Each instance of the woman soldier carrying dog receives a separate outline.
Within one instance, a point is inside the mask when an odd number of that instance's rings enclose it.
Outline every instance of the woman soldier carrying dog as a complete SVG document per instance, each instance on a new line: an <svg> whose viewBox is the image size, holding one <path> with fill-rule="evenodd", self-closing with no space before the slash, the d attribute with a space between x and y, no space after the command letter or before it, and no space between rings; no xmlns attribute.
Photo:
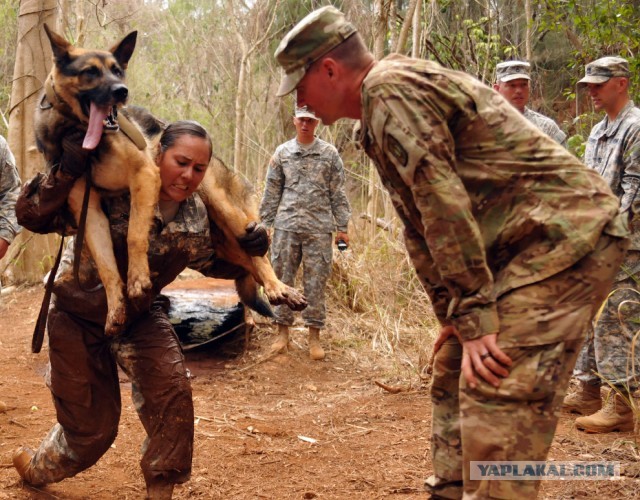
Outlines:
<svg viewBox="0 0 640 500"><path fill-rule="evenodd" d="M61 481L90 467L107 451L116 438L121 408L121 401L117 366L121 367L131 380L134 405L147 434L141 464L149 499L171 498L174 484L186 482L190 478L193 448L194 416L191 388L180 344L168 317L168 299L158 293L188 266L210 277L230 270L226 264L215 260L210 237L210 224L204 204L195 192L203 178L212 155L211 139L202 126L192 121L178 121L169 125L162 134L156 159L161 175L160 199L150 233L149 260L153 286L143 302L128 307L128 326L123 334L115 338L105 336L106 298L103 288L94 293L86 291L101 284L95 266L86 251L82 255L79 275L82 287L73 276L73 254L67 249L53 287L54 300L48 315L49 349L48 385L52 393L58 421L36 451L23 447L14 454L13 464L24 481L35 486ZM62 209L75 182L85 171L89 153L81 147L82 137L75 136L64 139L62 160L45 176L41 176L23 187L16 210L20 224L35 232L63 232L70 227ZM127 194L103 199L120 270L126 269L126 240L130 207ZM251 254L265 253L268 244L267 232L261 227L240 244Z"/></svg>

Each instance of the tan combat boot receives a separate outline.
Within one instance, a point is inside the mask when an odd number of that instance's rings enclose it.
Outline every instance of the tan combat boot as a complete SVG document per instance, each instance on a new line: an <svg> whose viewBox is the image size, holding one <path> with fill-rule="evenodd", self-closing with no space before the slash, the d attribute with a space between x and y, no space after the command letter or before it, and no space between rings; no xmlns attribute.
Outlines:
<svg viewBox="0 0 640 500"><path fill-rule="evenodd" d="M600 385L593 385L582 382L579 382L579 386L576 391L566 396L563 402L563 410L584 415L591 415L602 409L602 401L600 393Z"/></svg>
<svg viewBox="0 0 640 500"><path fill-rule="evenodd" d="M274 343L272 344L271 349L271 353L283 353L288 350L289 336L289 327L286 325L278 324L278 336Z"/></svg>
<svg viewBox="0 0 640 500"><path fill-rule="evenodd" d="M319 336L320 329L315 327L309 327L309 349L310 359L315 360L321 360L325 358L325 353L320 343Z"/></svg>
<svg viewBox="0 0 640 500"><path fill-rule="evenodd" d="M13 465L22 479L27 483L33 486L41 486L48 483L45 482L37 479L36 475L31 463L33 457L35 453L30 448L23 446L15 451L12 458Z"/></svg>
<svg viewBox="0 0 640 500"><path fill-rule="evenodd" d="M578 429L590 433L607 433L616 431L625 432L634 430L634 418L632 409L627 400L612 390L603 408L592 415L577 418L575 424Z"/></svg>

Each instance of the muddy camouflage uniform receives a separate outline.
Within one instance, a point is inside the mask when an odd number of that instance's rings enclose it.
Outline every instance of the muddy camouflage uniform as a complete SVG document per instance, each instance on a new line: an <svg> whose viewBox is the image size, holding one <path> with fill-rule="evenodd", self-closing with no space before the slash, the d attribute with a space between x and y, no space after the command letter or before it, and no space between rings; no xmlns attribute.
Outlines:
<svg viewBox="0 0 640 500"><path fill-rule="evenodd" d="M434 474L426 483L429 490L454 499L464 495L495 498L534 497L540 481L470 481L466 463L472 460L545 460L556 428L559 410L587 325L607 292L628 241L624 220L618 216L618 201L604 181L526 119L500 95L467 74L443 68L433 62L392 55L377 63L364 80L362 90L362 145L375 164L405 227L405 245L441 324L455 326L464 341L496 332L499 347L514 361L509 374L497 389L481 379L473 390L461 375L462 345L452 336L435 357L432 393L433 407L432 450Z"/></svg>
<svg viewBox="0 0 640 500"><path fill-rule="evenodd" d="M15 214L15 205L20 189L21 184L15 163L15 159L4 137L0 136L0 238L4 239L7 243L11 244L21 229L17 222Z"/></svg>
<svg viewBox="0 0 640 500"><path fill-rule="evenodd" d="M271 261L276 275L286 284L293 287L298 268L303 265L303 289L309 305L301 314L306 326L324 328L326 316L325 303L326 284L331 272L332 254L332 231L346 232L351 211L345 191L345 176L342 161L334 146L318 138L309 146L300 145L295 138L279 146L270 160L264 193L260 208L260 216L264 224L275 229L271 246ZM275 311L275 323L289 326L293 324L293 312L286 306L276 306Z"/></svg>
<svg viewBox="0 0 640 500"><path fill-rule="evenodd" d="M565 145L566 143L566 135L559 127L554 120L525 106L524 117L526 118L542 131L548 135L560 144Z"/></svg>
<svg viewBox="0 0 640 500"><path fill-rule="evenodd" d="M601 174L621 201L620 211L631 218L631 245L623 263L623 267L616 276L612 294L580 354L574 373L577 379L592 385L600 385L602 380L596 373L612 384L629 387L633 391L638 387L637 376L632 378L630 364L631 340L638 327L637 320L640 310L637 304L639 287L630 274L637 276L640 271L640 179L640 111L630 100L611 124L607 116L593 128L590 134L585 152L585 164ZM625 328L621 328L618 316L618 306L624 301L632 301L622 308L623 317L632 320L625 323ZM636 345L635 370L640 370L640 345Z"/></svg>
<svg viewBox="0 0 640 500"><path fill-rule="evenodd" d="M179 341L168 318L168 299L159 293L187 266L214 277L219 261L214 260L210 237L210 228L205 206L195 194L182 203L174 220L165 224L157 208L150 234L149 261L153 288L138 305L128 309L129 325L121 336L109 339L104 333L107 303L94 263L87 252L83 252L80 269L81 288L77 285L72 272L73 254L69 244L54 284L54 299L48 315L49 365L46 379L53 396L58 421L38 448L32 462L37 484L60 481L92 466L109 448L116 437L121 409L118 365L131 379L133 403L147 434L142 452L141 467L147 484L160 480L179 484L189 479L193 452L194 416L191 388ZM26 227L36 232L70 231L59 198L64 201L75 179L53 168L52 173L27 184L21 193L17 208L19 218ZM103 207L108 217L118 265L122 275L126 276L126 239L130 208L129 195L103 199Z"/></svg>

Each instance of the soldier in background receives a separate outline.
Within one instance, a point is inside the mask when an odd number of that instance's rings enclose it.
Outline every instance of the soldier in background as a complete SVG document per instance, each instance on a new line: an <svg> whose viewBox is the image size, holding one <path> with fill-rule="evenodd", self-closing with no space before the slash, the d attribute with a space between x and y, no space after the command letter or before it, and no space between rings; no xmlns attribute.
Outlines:
<svg viewBox="0 0 640 500"><path fill-rule="evenodd" d="M5 256L10 245L13 241L15 237L22 229L17 222L15 212L15 206L18 195L20 191L21 183L15 164L15 159L4 137L0 136L0 259Z"/></svg>
<svg viewBox="0 0 640 500"><path fill-rule="evenodd" d="M21 182L15 164L15 159L4 137L0 135L0 260L5 256L10 245L13 241L15 237L22 229L17 222L15 212L15 204L20 190ZM5 408L6 404L0 400L0 408ZM2 289L2 283L0 278L0 294Z"/></svg>
<svg viewBox="0 0 640 500"><path fill-rule="evenodd" d="M637 281L640 274L640 194L640 111L629 97L629 64L625 59L618 57L605 57L587 64L584 79L578 82L581 87L586 87L596 111L605 111L604 119L594 126L588 139L584 161L604 178L621 201L620 212L629 219L632 232L631 245L620 270L616 275L611 294L602 313L581 352L574 373L579 383L577 390L565 399L564 409L584 415L576 419L576 428L589 432L631 431L634 427L633 414L630 404L633 392L637 389L640 370L640 344L632 352L632 339L638 328L637 320L640 310L638 306L640 288ZM603 382L613 387L603 407L600 388Z"/></svg>
<svg viewBox="0 0 640 500"><path fill-rule="evenodd" d="M271 250L272 265L279 279L288 285L293 286L298 269L302 263L304 293L308 301L308 306L302 313L302 317L309 330L309 352L311 360L321 360L326 356L319 340L320 329L324 328L326 316L325 291L332 264L332 231L336 231L336 244L348 245L349 239L347 231L351 210L345 191L345 176L342 161L335 147L314 136L319 122L318 118L306 108L296 108L293 122L296 129L296 137L279 146L270 160L265 189L260 208L260 216L265 226L274 228ZM271 348L273 352L287 351L289 340L289 328L293 323L293 311L286 306L276 306L275 311L275 320L279 330L278 337Z"/></svg>
<svg viewBox="0 0 640 500"><path fill-rule="evenodd" d="M434 62L393 54L377 62L351 23L336 8L328 6L310 13L284 37L274 55L285 72L277 95L285 95L296 90L298 106L308 106L328 126L343 117L362 120L361 142L368 156L372 158L405 228L405 243L420 280L429 295L442 329L436 342L432 390L432 457L434 472L425 485L437 498L534 498L541 481L471 479L472 461L545 461L554 435L560 409L587 326L607 293L628 243L628 229L618 211L618 201L602 178L529 122L497 92L465 73L448 69Z"/></svg>
<svg viewBox="0 0 640 500"><path fill-rule="evenodd" d="M530 96L530 63L523 61L506 61L496 65L496 82L493 88L502 95L521 113L532 123L542 131L564 146L566 146L566 135L552 119L527 107Z"/></svg>

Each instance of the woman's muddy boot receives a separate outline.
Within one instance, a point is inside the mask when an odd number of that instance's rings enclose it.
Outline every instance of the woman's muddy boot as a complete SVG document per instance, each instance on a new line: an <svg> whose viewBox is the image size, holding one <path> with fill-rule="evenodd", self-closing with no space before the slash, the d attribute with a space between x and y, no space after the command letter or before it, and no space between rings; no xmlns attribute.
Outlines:
<svg viewBox="0 0 640 500"><path fill-rule="evenodd" d="M321 360L325 358L325 353L320 343L319 336L320 329L315 327L309 327L309 351L310 359L315 360Z"/></svg>
<svg viewBox="0 0 640 500"><path fill-rule="evenodd" d="M14 452L12 459L13 465L22 479L27 483L33 486L41 486L46 484L49 482L40 478L39 478L32 464L32 459L34 456L34 451L27 447L23 446Z"/></svg>
<svg viewBox="0 0 640 500"><path fill-rule="evenodd" d="M289 326L285 325L278 324L278 330L279 328L278 336L274 343L272 344L271 349L271 353L283 353L288 350L289 336Z"/></svg>

